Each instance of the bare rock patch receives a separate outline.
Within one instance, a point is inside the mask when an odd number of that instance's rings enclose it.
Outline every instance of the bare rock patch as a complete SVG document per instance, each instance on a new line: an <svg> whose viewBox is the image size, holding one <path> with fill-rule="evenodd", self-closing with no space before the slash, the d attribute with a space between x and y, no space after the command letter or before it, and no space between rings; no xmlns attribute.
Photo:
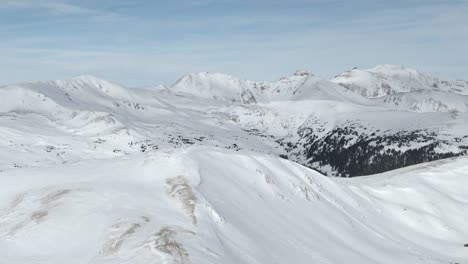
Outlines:
<svg viewBox="0 0 468 264"><path fill-rule="evenodd" d="M198 224L197 223L197 219L195 214L197 198L194 193L192 188L189 184L187 180L182 176L176 176L178 177L167 179L166 184L170 186L168 192L171 197L181 203L182 207L185 211L191 218L194 225Z"/></svg>

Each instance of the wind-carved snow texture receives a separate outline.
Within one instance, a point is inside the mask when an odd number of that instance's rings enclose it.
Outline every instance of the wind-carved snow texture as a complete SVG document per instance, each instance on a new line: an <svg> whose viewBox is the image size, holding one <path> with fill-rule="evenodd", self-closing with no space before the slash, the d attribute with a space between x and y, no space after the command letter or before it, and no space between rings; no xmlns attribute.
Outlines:
<svg viewBox="0 0 468 264"><path fill-rule="evenodd" d="M0 198L0 254L6 263L89 263L98 264L121 263L207 263L284 263L290 261L300 264L313 263L409 263L446 264L468 262L465 246L468 234L463 222L468 216L468 197L465 189L468 170L466 156L418 165L378 175L350 179L330 178L292 162L266 154L203 146L193 146L185 149L163 150L114 159L87 161L50 167L20 168L3 171ZM196 225L194 225L188 213L196 210ZM22 227L13 233L9 233L14 226L23 223Z"/></svg>
<svg viewBox="0 0 468 264"><path fill-rule="evenodd" d="M178 242L176 238L178 234L177 230L170 227L164 227L156 233L153 237L153 249L169 255L173 258L173 264L191 264L188 251L184 247L180 242ZM180 230L184 233L195 235L195 233L190 231L184 230Z"/></svg>
<svg viewBox="0 0 468 264"><path fill-rule="evenodd" d="M15 236L16 234L26 228L31 228L42 223L47 220L47 218L51 210L60 205L60 200L72 191L68 189L58 190L43 189L38 192L17 194L6 210L0 210L0 232L7 237Z"/></svg>
<svg viewBox="0 0 468 264"><path fill-rule="evenodd" d="M0 262L25 264L46 263L50 264L173 263L299 263L410 263L449 264L468 262L465 245L468 237L465 220L468 216L467 178L468 124L468 82L443 80L400 66L383 65L367 70L354 69L339 75L331 81L321 79L309 72L300 71L272 82L242 80L230 75L206 72L189 74L171 86L145 89L132 89L90 76L82 76L66 80L0 86ZM373 175L349 179L327 177L323 175L346 177Z"/></svg>
<svg viewBox="0 0 468 264"><path fill-rule="evenodd" d="M104 246L100 253L101 254L105 256L109 255L114 254L119 251L126 238L127 238L133 234L134 234L137 229L141 227L142 226L138 223L134 223L124 229L123 233L118 234L111 238ZM110 228L113 229L120 230L122 225L124 225L122 223L118 223L114 225Z"/></svg>
<svg viewBox="0 0 468 264"><path fill-rule="evenodd" d="M197 199L194 193L192 188L187 181L183 176L178 176L174 178L167 179L166 183L169 185L169 193L171 197L179 202L187 214L192 220L192 222L195 226L197 223L197 219L195 213Z"/></svg>

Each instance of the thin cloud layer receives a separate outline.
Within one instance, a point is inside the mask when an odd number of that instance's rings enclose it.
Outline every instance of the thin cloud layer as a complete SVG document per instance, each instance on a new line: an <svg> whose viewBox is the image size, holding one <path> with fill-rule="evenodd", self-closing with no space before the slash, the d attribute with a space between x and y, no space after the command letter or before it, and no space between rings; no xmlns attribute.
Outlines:
<svg viewBox="0 0 468 264"><path fill-rule="evenodd" d="M449 78L468 78L468 58L463 55L468 44L468 1L394 1L390 3L366 0L348 1L295 1L287 3L283 1L176 1L169 3L119 1L54 1L0 0L0 55L4 62L0 67L0 83L11 83L30 80L63 78L83 74L93 74L129 85L169 84L186 72L201 71L215 71L228 72L244 78L271 80L297 69L308 69L325 78L355 66L368 67L383 63L402 64Z"/></svg>

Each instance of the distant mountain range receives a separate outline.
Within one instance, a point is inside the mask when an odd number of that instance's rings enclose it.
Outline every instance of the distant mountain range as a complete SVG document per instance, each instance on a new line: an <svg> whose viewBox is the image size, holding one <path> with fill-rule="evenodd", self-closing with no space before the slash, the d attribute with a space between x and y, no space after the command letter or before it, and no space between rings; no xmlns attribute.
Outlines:
<svg viewBox="0 0 468 264"><path fill-rule="evenodd" d="M1 141L9 153L26 152L39 163L53 164L96 157L109 158L158 147L178 147L189 144L213 146L248 150L287 158L328 175L348 177L373 174L423 162L467 154L468 145L468 81L447 81L400 66L382 65L368 70L353 69L340 74L330 81L319 78L307 71L298 71L275 82L263 82L243 80L226 74L201 72L185 75L172 86L149 89L132 89L91 76L82 76L67 80L38 82L0 87L0 94L4 101L0 106L3 116L16 120L3 125L11 130L13 137ZM0 160L0 168L36 166L27 156L13 155L18 157ZM30 138L42 137L41 144ZM53 149L44 155L43 149Z"/></svg>
<svg viewBox="0 0 468 264"><path fill-rule="evenodd" d="M243 80L224 74L203 72L186 75L169 87L129 88L91 76L82 76L66 80L0 86L0 263L59 264L162 263L166 264L311 263L415 263L444 264L467 263L468 230L465 225L468 214L468 156L468 83L464 81L446 81L399 66L384 65L367 70L354 69L340 74L332 80L321 79L306 71L298 71L275 82L263 82Z"/></svg>

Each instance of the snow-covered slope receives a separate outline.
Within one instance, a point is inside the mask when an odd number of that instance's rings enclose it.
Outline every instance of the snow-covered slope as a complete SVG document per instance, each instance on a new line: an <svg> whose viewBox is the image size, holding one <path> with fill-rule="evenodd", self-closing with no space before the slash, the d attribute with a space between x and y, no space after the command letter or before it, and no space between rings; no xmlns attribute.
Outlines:
<svg viewBox="0 0 468 264"><path fill-rule="evenodd" d="M278 81L270 82L263 82L242 80L227 74L201 72L187 75L183 77L168 89L171 93L189 95L201 98L206 98L230 102L240 102L245 104L264 103L275 101L327 100L340 101L363 101L363 98L359 97L340 86L326 80L321 79L306 71L296 71L293 75L280 78Z"/></svg>
<svg viewBox="0 0 468 264"><path fill-rule="evenodd" d="M223 100L237 102L235 101L240 101L244 103L252 103L256 102L255 99L254 92L247 82L226 74L216 73L201 72L199 73L194 73L186 75L177 81L170 89L172 92L193 95L198 97Z"/></svg>
<svg viewBox="0 0 468 264"><path fill-rule="evenodd" d="M6 151L0 152L0 170L5 168L38 166L42 164L52 165L85 159L112 158L157 148L179 148L188 145L196 145L249 150L288 158L329 175L346 176L366 175L437 159L465 154L468 146L467 119L465 97L448 92L421 90L373 99L364 98L336 84L319 78L305 71L300 71L274 82L245 81L228 75L207 73L189 74L170 87L159 89L132 89L90 76L83 76L63 81L38 82L0 87L0 93L4 102L0 106L2 130L0 137L0 147ZM406 111L423 112L418 114Z"/></svg>
<svg viewBox="0 0 468 264"><path fill-rule="evenodd" d="M296 263L464 263L467 259L465 244L468 234L463 222L468 216L466 187L468 158L464 157L468 150L468 112L462 81L459 89L400 89L378 98L368 98L335 83L321 79L305 71L298 72L273 82L246 81L224 74L200 73L187 75L170 87L132 89L91 76L81 76L67 80L39 82L4 86L0 90L0 262L25 264L46 263ZM408 78L392 77L402 87L412 87ZM352 179L325 177L321 174L344 177L384 173Z"/></svg>
<svg viewBox="0 0 468 264"><path fill-rule="evenodd" d="M418 90L416 91L401 93L397 93L373 99L376 102L381 105L387 105L395 109L412 111L417 112L468 112L468 95L463 95L449 92L434 90Z"/></svg>
<svg viewBox="0 0 468 264"><path fill-rule="evenodd" d="M468 232L464 225L468 215L468 197L465 187L468 183L468 160L464 158L426 164L372 177L348 180L324 177L318 173L287 160L245 151L238 152L203 147L178 150L163 150L105 161L89 161L46 168L25 168L1 172L0 199L0 254L4 263L97 263L288 263L465 263L468 259L463 243L467 243Z"/></svg>
<svg viewBox="0 0 468 264"><path fill-rule="evenodd" d="M339 84L347 89L363 96L372 98L395 94L420 90L437 90L451 92L466 95L468 95L468 82L464 81L451 81L441 80L428 74L421 73L416 70L396 65L380 65L373 68L361 70L356 68L350 71L343 72L335 77L332 82Z"/></svg>

